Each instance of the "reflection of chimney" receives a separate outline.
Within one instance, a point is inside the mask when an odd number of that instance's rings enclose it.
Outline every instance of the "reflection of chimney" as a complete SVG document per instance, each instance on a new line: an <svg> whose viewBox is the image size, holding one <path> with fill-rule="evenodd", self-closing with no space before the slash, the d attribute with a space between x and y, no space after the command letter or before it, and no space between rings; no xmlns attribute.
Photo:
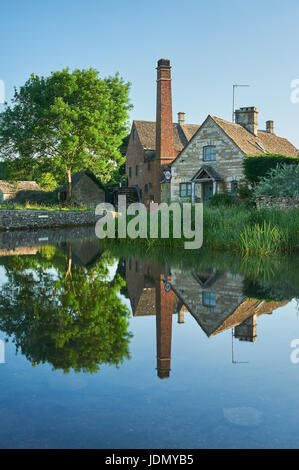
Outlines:
<svg viewBox="0 0 299 470"><path fill-rule="evenodd" d="M178 313L178 323L180 324L184 323L184 312L182 307L181 309Z"/></svg>
<svg viewBox="0 0 299 470"><path fill-rule="evenodd" d="M274 134L274 122L273 120L269 120L267 121L266 122L266 132L272 134Z"/></svg>
<svg viewBox="0 0 299 470"><path fill-rule="evenodd" d="M179 112L178 115L178 123L179 125L183 125L185 122L185 113L183 112Z"/></svg>
<svg viewBox="0 0 299 470"><path fill-rule="evenodd" d="M172 317L174 302L174 294L172 290L166 292L164 288L164 282L160 280L156 282L156 323L157 345L157 376L162 379L170 377L171 351L172 325Z"/></svg>
<svg viewBox="0 0 299 470"><path fill-rule="evenodd" d="M239 339L240 341L244 341L255 342L257 337L256 332L256 315L253 315L244 321L239 325L235 327L235 337Z"/></svg>
<svg viewBox="0 0 299 470"><path fill-rule="evenodd" d="M256 136L257 136L258 125L258 121L257 117L258 115L258 111L256 107L244 107L235 111L235 122L240 125L247 129L250 132Z"/></svg>

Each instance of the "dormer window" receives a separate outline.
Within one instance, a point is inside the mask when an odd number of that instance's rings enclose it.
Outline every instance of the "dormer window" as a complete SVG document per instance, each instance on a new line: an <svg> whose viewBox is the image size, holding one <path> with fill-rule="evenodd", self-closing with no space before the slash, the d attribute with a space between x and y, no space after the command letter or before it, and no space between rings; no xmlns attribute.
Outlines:
<svg viewBox="0 0 299 470"><path fill-rule="evenodd" d="M208 161L206 162L212 161L216 161L216 146L210 145L209 146L205 146L203 149L203 161Z"/></svg>

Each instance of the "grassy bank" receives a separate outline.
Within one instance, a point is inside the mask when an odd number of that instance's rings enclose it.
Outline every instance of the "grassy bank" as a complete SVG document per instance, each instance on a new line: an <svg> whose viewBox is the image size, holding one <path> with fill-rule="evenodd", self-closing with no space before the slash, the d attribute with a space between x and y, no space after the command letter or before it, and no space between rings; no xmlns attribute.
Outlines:
<svg viewBox="0 0 299 470"><path fill-rule="evenodd" d="M245 208L241 207L219 207L215 208L209 207L204 207L203 228L203 247L215 250L228 250L249 255L255 254L262 255L269 255L275 253L293 253L299 251L299 210L295 209L285 212L278 209L264 209L259 211L254 208ZM117 239L117 244L129 247L140 246L144 249L149 252L153 249L159 248L184 249L184 242L189 240L187 238L172 238L172 218L170 212L170 234L169 238L157 238ZM159 234L162 222L160 218L159 223Z"/></svg>

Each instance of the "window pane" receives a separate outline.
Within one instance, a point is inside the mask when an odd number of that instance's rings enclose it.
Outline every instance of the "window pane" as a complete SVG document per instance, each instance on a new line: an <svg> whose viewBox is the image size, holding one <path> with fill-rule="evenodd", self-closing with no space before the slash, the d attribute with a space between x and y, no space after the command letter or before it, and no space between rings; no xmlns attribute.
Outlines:
<svg viewBox="0 0 299 470"><path fill-rule="evenodd" d="M202 302L204 306L211 307L215 307L216 305L216 293L214 292L210 292L204 291L202 294Z"/></svg>
<svg viewBox="0 0 299 470"><path fill-rule="evenodd" d="M214 146L207 146L203 148L203 160L206 161L215 161L216 159L216 147Z"/></svg>

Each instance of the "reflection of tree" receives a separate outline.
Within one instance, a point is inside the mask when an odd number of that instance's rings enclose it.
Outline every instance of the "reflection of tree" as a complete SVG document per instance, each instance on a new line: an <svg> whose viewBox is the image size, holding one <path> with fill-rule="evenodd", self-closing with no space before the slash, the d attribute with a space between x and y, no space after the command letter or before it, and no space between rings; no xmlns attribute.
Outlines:
<svg viewBox="0 0 299 470"><path fill-rule="evenodd" d="M16 345L33 364L49 362L57 369L93 372L99 369L99 364L119 365L124 359L129 357L129 342L132 335L127 331L129 310L122 303L118 295L125 282L118 275L111 281L107 280L108 268L111 259L103 255L93 268L89 270L71 263L70 256L67 262L55 264L54 258L50 261L45 257L14 257L14 261L5 265L8 278L0 293L0 329L13 338ZM66 266L69 270L66 277Z"/></svg>

